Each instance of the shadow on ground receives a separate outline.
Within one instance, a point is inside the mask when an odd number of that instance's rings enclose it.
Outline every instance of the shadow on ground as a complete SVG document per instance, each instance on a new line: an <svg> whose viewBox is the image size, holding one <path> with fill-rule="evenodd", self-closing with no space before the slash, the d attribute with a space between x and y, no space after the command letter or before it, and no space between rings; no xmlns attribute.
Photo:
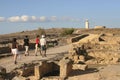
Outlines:
<svg viewBox="0 0 120 80"><path fill-rule="evenodd" d="M84 71L85 70L76 69L71 72L70 76L72 77L73 76L82 75L86 74L93 73L100 71L96 68L88 68L88 69Z"/></svg>

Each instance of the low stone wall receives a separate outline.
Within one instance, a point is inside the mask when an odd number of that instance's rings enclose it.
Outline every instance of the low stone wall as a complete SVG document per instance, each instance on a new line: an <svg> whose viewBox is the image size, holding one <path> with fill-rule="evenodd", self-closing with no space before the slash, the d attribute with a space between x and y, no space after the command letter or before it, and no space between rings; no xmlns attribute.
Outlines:
<svg viewBox="0 0 120 80"><path fill-rule="evenodd" d="M68 43L71 43L76 42L83 38L87 36L89 36L89 34L81 34L81 35L73 37L67 40Z"/></svg>
<svg viewBox="0 0 120 80"><path fill-rule="evenodd" d="M39 64L41 65L36 65L34 68L34 72L35 70L34 74L36 79L40 79L44 76L46 76L44 75L53 71L59 70L59 66L56 64L52 62L51 62L44 61Z"/></svg>
<svg viewBox="0 0 120 80"><path fill-rule="evenodd" d="M66 60L67 59L63 59L58 63L60 64L52 62L48 62L44 61L40 63L42 64L35 66L35 68L34 72L35 70L34 74L36 79L40 79L46 75L46 74L56 71L60 72L58 76L61 78L59 79L63 79L69 76L69 75L72 70L72 61L68 59ZM52 74L51 73L51 75L52 75Z"/></svg>

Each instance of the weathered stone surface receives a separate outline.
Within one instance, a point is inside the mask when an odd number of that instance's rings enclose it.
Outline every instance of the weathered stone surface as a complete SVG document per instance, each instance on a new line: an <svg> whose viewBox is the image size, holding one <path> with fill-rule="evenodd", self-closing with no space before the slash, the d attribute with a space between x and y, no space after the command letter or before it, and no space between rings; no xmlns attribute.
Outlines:
<svg viewBox="0 0 120 80"><path fill-rule="evenodd" d="M76 42L85 37L89 35L90 34L81 34L83 35L79 35L71 38L67 40L67 43L71 43Z"/></svg>
<svg viewBox="0 0 120 80"><path fill-rule="evenodd" d="M89 67L85 64L73 64L73 69L76 69L85 70Z"/></svg>
<svg viewBox="0 0 120 80"><path fill-rule="evenodd" d="M75 55L74 58L74 62L77 62L79 60L79 56L77 55Z"/></svg>
<svg viewBox="0 0 120 80"><path fill-rule="evenodd" d="M34 69L34 74L36 79L40 79L46 74L56 70L59 70L59 65L54 63L55 62L52 62L42 61L40 65L36 65Z"/></svg>
<svg viewBox="0 0 120 80"><path fill-rule="evenodd" d="M62 59L59 64L60 66L60 76L61 78L65 78L69 76L69 75L72 70L72 61L69 59Z"/></svg>
<svg viewBox="0 0 120 80"><path fill-rule="evenodd" d="M85 62L85 56L81 55L79 57L79 61Z"/></svg>

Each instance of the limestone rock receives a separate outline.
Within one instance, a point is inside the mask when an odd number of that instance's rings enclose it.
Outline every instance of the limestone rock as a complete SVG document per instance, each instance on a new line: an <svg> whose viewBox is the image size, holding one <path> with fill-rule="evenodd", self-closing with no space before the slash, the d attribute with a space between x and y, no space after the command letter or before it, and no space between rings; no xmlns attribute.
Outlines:
<svg viewBox="0 0 120 80"><path fill-rule="evenodd" d="M73 64L73 69L76 69L85 70L89 67L85 64Z"/></svg>

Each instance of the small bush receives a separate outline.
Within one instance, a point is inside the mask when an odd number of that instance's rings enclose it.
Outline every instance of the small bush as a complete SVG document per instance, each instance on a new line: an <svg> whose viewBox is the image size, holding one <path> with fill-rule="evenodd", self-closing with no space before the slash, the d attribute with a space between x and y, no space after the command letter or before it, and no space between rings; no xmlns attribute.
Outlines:
<svg viewBox="0 0 120 80"><path fill-rule="evenodd" d="M63 28L63 31L61 32L61 36L69 35L73 33L74 31L74 29L72 28Z"/></svg>
<svg viewBox="0 0 120 80"><path fill-rule="evenodd" d="M44 29L40 28L38 28L38 34L41 35L45 35L46 33Z"/></svg>

